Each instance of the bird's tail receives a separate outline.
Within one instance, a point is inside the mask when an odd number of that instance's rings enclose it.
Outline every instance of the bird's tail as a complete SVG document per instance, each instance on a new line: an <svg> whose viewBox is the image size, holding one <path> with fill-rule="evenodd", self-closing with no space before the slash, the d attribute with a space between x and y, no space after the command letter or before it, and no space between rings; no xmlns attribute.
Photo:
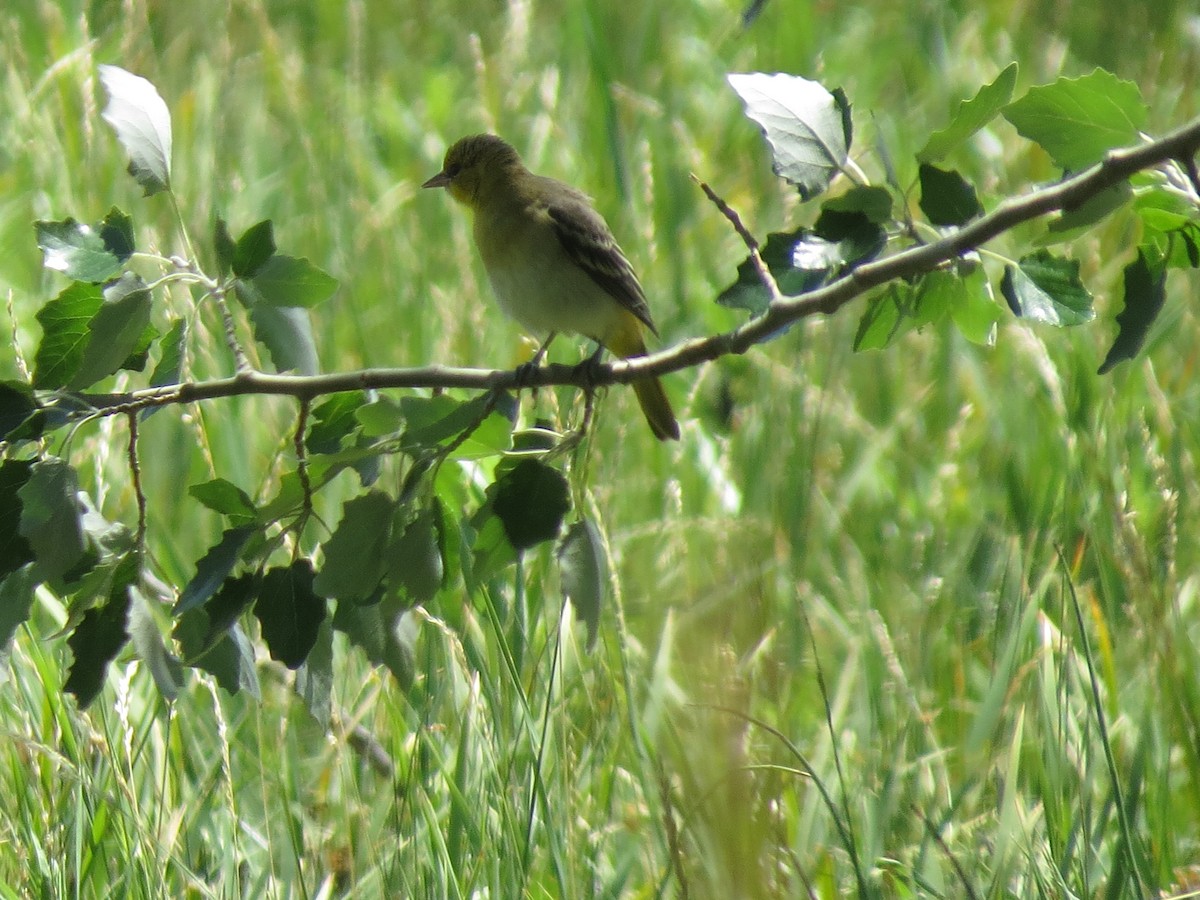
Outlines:
<svg viewBox="0 0 1200 900"><path fill-rule="evenodd" d="M680 436L679 425L659 378L650 378L633 382L632 386L644 414L655 436L660 440L678 440Z"/></svg>
<svg viewBox="0 0 1200 900"><path fill-rule="evenodd" d="M655 436L660 440L678 440L680 436L679 425L659 378L653 377L632 382L633 389L644 414ZM615 355L622 358L642 356L647 352L642 334L643 324L631 311L623 310L620 326L609 334L604 344Z"/></svg>

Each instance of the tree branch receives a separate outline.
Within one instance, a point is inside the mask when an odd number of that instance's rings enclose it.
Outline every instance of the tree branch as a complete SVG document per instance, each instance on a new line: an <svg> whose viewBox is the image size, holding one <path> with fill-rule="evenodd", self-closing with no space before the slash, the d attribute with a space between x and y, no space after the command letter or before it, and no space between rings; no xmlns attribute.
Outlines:
<svg viewBox="0 0 1200 900"><path fill-rule="evenodd" d="M1187 172L1195 169L1193 160L1200 148L1200 122L1200 118L1161 138L1136 147L1110 151L1103 161L1080 173L1018 198L1004 200L990 213L932 243L920 245L860 266L832 284L800 296L774 300L763 314L730 331L688 341L647 356L587 368L553 364L530 370L496 370L440 366L371 369L315 376L271 375L247 369L227 378L142 389L125 393L71 395L66 405L84 404L93 415L113 415L147 408L243 395L288 395L303 400L344 391L390 388L456 388L492 390L553 386L600 387L678 371L731 354L742 354L792 323L817 314L831 315L867 292L891 281L934 270L1021 224L1054 212L1075 208L1140 171L1177 160Z"/></svg>

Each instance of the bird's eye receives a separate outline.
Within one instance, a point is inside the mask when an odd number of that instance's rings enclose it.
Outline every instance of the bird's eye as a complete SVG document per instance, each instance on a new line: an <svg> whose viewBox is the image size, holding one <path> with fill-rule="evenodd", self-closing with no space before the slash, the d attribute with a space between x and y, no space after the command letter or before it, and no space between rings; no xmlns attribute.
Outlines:
<svg viewBox="0 0 1200 900"><path fill-rule="evenodd" d="M458 175L461 170L461 165L457 163L455 163L444 166L443 173L446 177L452 179Z"/></svg>

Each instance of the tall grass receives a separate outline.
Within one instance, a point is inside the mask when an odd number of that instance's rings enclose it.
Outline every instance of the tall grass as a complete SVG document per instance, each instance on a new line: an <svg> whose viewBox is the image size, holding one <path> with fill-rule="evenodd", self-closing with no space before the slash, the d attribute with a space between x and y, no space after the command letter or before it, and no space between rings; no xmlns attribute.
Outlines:
<svg viewBox="0 0 1200 900"><path fill-rule="evenodd" d="M1144 357L1097 378L1117 300L1100 296L1100 324L1068 333L1003 321L995 349L979 349L936 327L882 353L852 354L853 314L807 322L753 353L668 379L688 426L678 447L655 446L623 390L605 397L582 503L602 525L615 576L598 649L589 655L560 598L550 550L534 553L473 596L444 597L412 620L419 641L409 690L338 642L334 728L325 735L265 662L262 702L199 678L169 707L136 663L120 660L95 707L83 714L61 692L70 653L54 635L66 613L45 593L12 645L0 705L0 879L4 896L823 897L1145 897L1197 888L1200 791L1197 448L1200 408L1190 282L1179 277ZM193 236L203 238L218 213L240 228L270 216L281 246L337 274L344 289L315 316L325 369L438 362L506 366L518 359L516 333L491 303L461 215L417 189L458 135L493 128L520 146L532 166L591 192L642 272L665 343L737 324L738 316L711 303L745 252L687 176L708 180L762 234L803 214L770 172L761 140L722 81L728 70L785 70L844 86L854 104L859 164L881 178L876 141L887 146L905 183L916 173L911 156L957 101L1018 57L1026 84L1105 65L1142 85L1156 132L1198 113L1196 19L1185 3L1063 4L1032 0L981 3L774 2L745 30L736 5L674 1L652 4L499 4L34 2L12 11L3 27L0 171L0 273L18 347L28 356L39 337L33 314L59 283L42 271L29 224L35 217L97 219L115 203L134 215L141 239L173 253L182 246L163 203L142 200L96 110L95 62L113 62L154 80L174 113L176 186ZM217 527L183 496L186 484L218 474L253 492L264 488L287 445L288 405L259 398L157 414L142 430L145 474L156 572L180 585ZM993 198L1054 176L1047 162L1000 125L955 161ZM75 435L71 457L110 518L134 518L117 423ZM1111 285L1127 259L1084 248L1085 279ZM198 361L201 372L229 367L218 349ZM337 522L335 485L321 515ZM1129 222L1106 224L1108 247Z"/></svg>

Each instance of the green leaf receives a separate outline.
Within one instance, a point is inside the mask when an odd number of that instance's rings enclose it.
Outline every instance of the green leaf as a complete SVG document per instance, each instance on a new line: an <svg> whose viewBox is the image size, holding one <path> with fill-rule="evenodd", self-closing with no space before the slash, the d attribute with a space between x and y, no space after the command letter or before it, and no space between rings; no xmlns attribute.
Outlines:
<svg viewBox="0 0 1200 900"><path fill-rule="evenodd" d="M104 303L104 296L100 287L82 282L74 282L40 309L35 317L43 329L43 338L35 354L33 385L37 389L52 390L65 387L78 370L90 338L89 324Z"/></svg>
<svg viewBox="0 0 1200 900"><path fill-rule="evenodd" d="M382 664L386 635L386 630L381 617L381 604L377 603L366 605L351 601L337 601L331 624L334 629L347 635L351 643L362 649L371 663L377 665Z"/></svg>
<svg viewBox="0 0 1200 900"><path fill-rule="evenodd" d="M127 641L126 622L128 600L111 599L106 603L93 607L87 611L67 642L74 655L64 690L75 695L81 708L86 708L100 692L108 665L116 656Z"/></svg>
<svg viewBox="0 0 1200 900"><path fill-rule="evenodd" d="M316 640L302 666L297 671L294 685L296 693L304 703L305 707L322 728L328 732L332 716L332 704L331 700L333 677L333 629L328 621L322 621L318 629Z"/></svg>
<svg viewBox="0 0 1200 900"><path fill-rule="evenodd" d="M919 166L919 178L921 191L920 208L933 225L945 227L962 225L981 214L983 210L973 186L956 171L947 171L925 163Z"/></svg>
<svg viewBox="0 0 1200 900"><path fill-rule="evenodd" d="M21 532L22 504L20 492L30 480L34 464L29 461L8 459L0 463L0 577L6 577L34 560L34 552L29 542Z"/></svg>
<svg viewBox="0 0 1200 900"><path fill-rule="evenodd" d="M34 464L27 482L16 490L21 500L20 535L27 540L36 561L39 576L45 580L57 580L69 574L81 560L86 549L80 515L81 509L76 497L79 490L78 478L73 468L61 459L47 458Z"/></svg>
<svg viewBox="0 0 1200 900"><path fill-rule="evenodd" d="M336 280L304 258L298 258L280 254L275 254L262 264L249 279L256 290L258 302L277 307L291 308L295 307L310 308L330 298L339 286Z"/></svg>
<svg viewBox="0 0 1200 900"><path fill-rule="evenodd" d="M845 165L852 136L849 104L840 89L832 93L817 82L786 74L728 74L728 81L744 102L749 117L761 126L772 150L774 171L796 186L803 200L807 200L821 193Z"/></svg>
<svg viewBox="0 0 1200 900"><path fill-rule="evenodd" d="M918 162L931 163L939 161L976 133L993 119L1010 100L1015 86L1018 70L1017 62L1008 65L993 82L981 88L974 97L959 104L946 128L933 133L917 156Z"/></svg>
<svg viewBox="0 0 1200 900"><path fill-rule="evenodd" d="M1168 251L1165 257L1168 266L1175 268L1200 268L1200 222L1192 222L1176 230L1168 233Z"/></svg>
<svg viewBox="0 0 1200 900"><path fill-rule="evenodd" d="M7 573L0 581L0 654L4 653L20 625L28 620L30 611L34 608L34 591L37 587L38 579L33 565L26 565L21 568Z"/></svg>
<svg viewBox="0 0 1200 900"><path fill-rule="evenodd" d="M1060 78L1052 84L1031 88L1026 95L1004 108L1003 113L1021 135L1043 147L1056 163L1065 170L1079 170L1100 161L1108 150L1135 143L1145 122L1147 109L1137 85L1097 68L1091 74L1074 79Z"/></svg>
<svg viewBox="0 0 1200 900"><path fill-rule="evenodd" d="M250 314L256 339L267 347L276 370L280 372L294 371L304 375L314 375L320 370L310 316L306 309L257 305L252 308ZM242 296L242 289L239 285L238 294Z"/></svg>
<svg viewBox="0 0 1200 900"><path fill-rule="evenodd" d="M204 640L204 646L211 646L223 637L255 600L258 595L260 584L260 578L255 573L245 573L237 577L227 578L221 585L218 591L203 606L208 618L208 625Z"/></svg>
<svg viewBox="0 0 1200 900"><path fill-rule="evenodd" d="M1014 314L1039 322L1061 327L1081 324L1095 318L1092 297L1079 280L1079 262L1054 256L1044 249L1034 254L1022 257L1017 266L1007 265L1001 284L1001 290Z"/></svg>
<svg viewBox="0 0 1200 900"><path fill-rule="evenodd" d="M98 230L107 250L113 254L123 263L131 257L136 249L136 245L132 218L114 205L98 225Z"/></svg>
<svg viewBox="0 0 1200 900"><path fill-rule="evenodd" d="M34 566L26 566L7 573L0 582L0 655L6 651L18 627L28 620L34 600L36 587L39 582L33 571ZM4 680L0 674L0 683Z"/></svg>
<svg viewBox="0 0 1200 900"><path fill-rule="evenodd" d="M134 548L134 538L128 527L123 522L110 522L95 507L87 494L77 494L76 499L80 507L80 522L88 545L101 560L109 561L115 558L123 558Z"/></svg>
<svg viewBox="0 0 1200 900"><path fill-rule="evenodd" d="M499 409L495 409L484 420L455 451L455 458L461 461L466 460L493 458L508 452L513 446L513 421Z"/></svg>
<svg viewBox="0 0 1200 900"><path fill-rule="evenodd" d="M217 264L218 273L223 278L233 270L237 252L237 246L230 233L226 221L218 215L213 224L213 243Z"/></svg>
<svg viewBox="0 0 1200 900"><path fill-rule="evenodd" d="M869 300L867 310L860 321L852 347L856 352L873 349L883 349L912 326L909 315L913 307L913 289L905 284L894 282Z"/></svg>
<svg viewBox="0 0 1200 900"><path fill-rule="evenodd" d="M178 384L181 378L188 330L186 319L181 319L175 321L159 343L160 355L159 361L151 375L150 387ZM143 421L161 410L163 406L153 406L143 410L140 417Z"/></svg>
<svg viewBox="0 0 1200 900"><path fill-rule="evenodd" d="M56 586L58 592L69 601L67 622L63 631L69 631L82 621L83 616L89 609L105 600L110 593L114 577L124 558L99 560L94 552L85 552L82 563L78 565L72 574L79 572L78 576L64 580Z"/></svg>
<svg viewBox="0 0 1200 900"><path fill-rule="evenodd" d="M939 323L947 317L955 302L959 299L960 278L949 270L934 270L919 277L914 287L913 298L913 306L910 312L913 327L918 329Z"/></svg>
<svg viewBox="0 0 1200 900"><path fill-rule="evenodd" d="M1134 196L1130 182L1122 182L1090 198L1079 206L1066 210L1048 224L1048 235L1038 243L1044 244L1050 241L1060 242L1074 239L1124 205Z"/></svg>
<svg viewBox="0 0 1200 900"><path fill-rule="evenodd" d="M254 611L260 623L262 636L272 658L294 670L303 664L316 642L320 626L326 615L326 600L315 593L313 587L314 573L310 562L302 558L286 568L276 567L268 570L264 576Z"/></svg>
<svg viewBox="0 0 1200 900"><path fill-rule="evenodd" d="M323 597L363 601L377 592L385 570L395 501L385 493L372 491L345 502L342 518L332 536L323 545L324 558L312 588Z"/></svg>
<svg viewBox="0 0 1200 900"><path fill-rule="evenodd" d="M826 209L818 220L815 232L802 227L792 232L771 234L759 253L781 292L788 296L796 296L816 289L836 279L850 269L878 255L886 243L886 233L863 213L845 213ZM738 266L738 280L718 295L717 304L735 308L745 308L756 316L766 310L770 297L751 260L747 258Z"/></svg>
<svg viewBox="0 0 1200 900"><path fill-rule="evenodd" d="M388 397L377 397L354 410L353 414L364 435L375 438L396 434L405 426L405 419L400 404Z"/></svg>
<svg viewBox="0 0 1200 900"><path fill-rule="evenodd" d="M1117 316L1118 334L1098 371L1102 375L1108 373L1120 362L1134 359L1141 350L1150 328L1163 308L1166 297L1166 266L1151 264L1144 249L1140 248L1137 259L1124 268L1124 308Z"/></svg>
<svg viewBox="0 0 1200 900"><path fill-rule="evenodd" d="M607 564L603 546L598 530L590 520L582 520L570 526L558 550L562 589L574 607L576 616L585 623L587 630L587 650L591 650L596 642L603 600L605 596L608 582Z"/></svg>
<svg viewBox="0 0 1200 900"><path fill-rule="evenodd" d="M486 407L487 397L480 396L465 400L442 394L434 397L405 396L400 401L400 408L407 427L404 433L404 445L406 449L436 449L446 442L458 437L465 430L479 421Z"/></svg>
<svg viewBox="0 0 1200 900"><path fill-rule="evenodd" d="M886 244L886 234L883 228L865 212L838 210L827 204L814 224L813 231L816 236L824 240L838 245L840 260L837 270L839 274L877 256Z"/></svg>
<svg viewBox="0 0 1200 900"><path fill-rule="evenodd" d="M851 188L843 194L822 202L822 212L845 213L862 213L871 224L882 225L887 223L892 219L893 199L891 193L884 187L859 185Z"/></svg>
<svg viewBox="0 0 1200 900"><path fill-rule="evenodd" d="M242 552L252 536L258 530L255 526L245 525L226 530L219 541L198 561L196 574L185 587L173 611L174 615L178 616L204 603L213 596L240 560Z"/></svg>
<svg viewBox="0 0 1200 900"><path fill-rule="evenodd" d="M311 415L312 423L305 438L305 446L310 454L332 454L342 449L345 439L356 431L359 425L357 414L366 402L366 394L360 390L335 394L313 408Z"/></svg>
<svg viewBox="0 0 1200 900"><path fill-rule="evenodd" d="M31 385L24 381L0 381L0 441L12 443L23 440L34 440L40 437L46 424L46 415L37 402Z"/></svg>
<svg viewBox="0 0 1200 900"><path fill-rule="evenodd" d="M517 552L507 535L502 521L490 504L480 509L469 524L475 531L464 530L464 538L470 538L470 552L460 556L465 581L472 590L487 582L516 561Z"/></svg>
<svg viewBox="0 0 1200 900"><path fill-rule="evenodd" d="M276 246L273 234L273 223L269 220L263 220L246 230L235 245L231 262L233 273L242 279L250 279L272 258L276 251Z"/></svg>
<svg viewBox="0 0 1200 900"><path fill-rule="evenodd" d="M976 266L970 272L961 274L958 279L950 309L951 318L963 336L973 343L983 346L993 346L995 342L997 323L1000 317L1000 309L994 299L991 286L981 266Z"/></svg>
<svg viewBox="0 0 1200 900"><path fill-rule="evenodd" d="M144 370L149 358L149 350L155 340L160 336L156 327L150 322L137 339L133 348L129 355L119 364L118 369L122 370L140 372Z"/></svg>
<svg viewBox="0 0 1200 900"><path fill-rule="evenodd" d="M294 686L296 693L304 703L305 707L320 727L328 732L332 718L333 649L332 640L333 636L332 629L328 622L323 622L319 629L317 641L307 660L297 671Z"/></svg>
<svg viewBox="0 0 1200 900"><path fill-rule="evenodd" d="M68 643L74 658L63 689L75 695L80 706L86 708L100 692L108 665L117 655L128 640L127 622L131 600L130 589L136 582L141 570L136 555L130 555L123 560L115 575L106 601L89 609L68 639Z"/></svg>
<svg viewBox="0 0 1200 900"><path fill-rule="evenodd" d="M1143 225L1143 249L1153 248L1159 256L1165 258L1167 266L1173 268L1200 268L1200 222L1196 218L1194 209L1190 201L1176 193L1158 187L1138 194L1135 199L1134 208Z"/></svg>
<svg viewBox="0 0 1200 900"><path fill-rule="evenodd" d="M128 273L119 280L105 287L103 303L89 322L87 342L78 365L67 386L73 389L83 389L116 372L130 357L142 342L150 324L151 294L139 276Z"/></svg>
<svg viewBox="0 0 1200 900"><path fill-rule="evenodd" d="M418 636L420 620L409 610L400 614L391 624L385 649L384 664L396 679L402 690L407 691L411 689L415 680L416 640Z"/></svg>
<svg viewBox="0 0 1200 900"><path fill-rule="evenodd" d="M348 601L338 603L332 623L333 628L346 634L351 642L362 649L373 664L386 666L405 690L411 686L414 676L414 660L413 641L415 634L411 614L403 611L395 611L380 603L366 606Z"/></svg>
<svg viewBox="0 0 1200 900"><path fill-rule="evenodd" d="M172 138L170 113L165 103L151 82L115 66L101 64L98 68L101 82L110 100L101 115L114 130L130 159L129 172L143 188L146 197L170 188Z"/></svg>
<svg viewBox="0 0 1200 900"><path fill-rule="evenodd" d="M441 508L436 503L431 507L421 510L395 539L387 551L387 580L389 585L401 588L409 605L423 604L432 600L444 583L445 572L440 539L441 523Z"/></svg>
<svg viewBox="0 0 1200 900"><path fill-rule="evenodd" d="M129 586L130 595L127 628L136 653L149 670L161 695L169 702L174 702L183 686L183 668L178 658L167 649L154 617L149 601L137 586Z"/></svg>
<svg viewBox="0 0 1200 900"><path fill-rule="evenodd" d="M150 378L150 386L155 387L179 383L182 372L183 358L187 335L187 321L181 318L176 320L160 342L161 353L159 361Z"/></svg>
<svg viewBox="0 0 1200 900"><path fill-rule="evenodd" d="M1152 190L1136 196L1134 207L1144 226L1160 233L1170 232L1190 223L1192 219L1189 201L1165 190Z"/></svg>
<svg viewBox="0 0 1200 900"><path fill-rule="evenodd" d="M37 245L42 250L44 268L61 272L73 280L95 284L106 282L118 273L128 255L120 257L105 239L103 227L95 228L70 218L60 221L39 221L35 223ZM118 229L110 232L111 236L123 241L123 235Z"/></svg>
<svg viewBox="0 0 1200 900"><path fill-rule="evenodd" d="M189 486L188 493L206 507L230 519L234 525L248 525L258 520L258 510L249 495L240 488L225 479L218 478L207 482Z"/></svg>
<svg viewBox="0 0 1200 900"><path fill-rule="evenodd" d="M193 608L179 618L173 631L173 636L178 643L186 665L201 669L211 674L225 691L235 695L243 688L256 699L262 699L258 680L254 646L236 623L220 639L210 643L206 636L209 630L209 621L205 608Z"/></svg>
<svg viewBox="0 0 1200 900"><path fill-rule="evenodd" d="M276 521L297 513L304 502L304 491L297 472L293 470L284 473L280 478L278 489L275 495L260 505L260 516L264 522ZM311 482L314 466L310 461L309 471L310 485L315 488L321 484L320 480Z"/></svg>
<svg viewBox="0 0 1200 900"><path fill-rule="evenodd" d="M493 495L492 508L503 525L505 534L514 549L522 551L541 542L554 539L559 531L566 513L570 507L568 482L561 472L539 461L526 458L501 476L492 486Z"/></svg>

